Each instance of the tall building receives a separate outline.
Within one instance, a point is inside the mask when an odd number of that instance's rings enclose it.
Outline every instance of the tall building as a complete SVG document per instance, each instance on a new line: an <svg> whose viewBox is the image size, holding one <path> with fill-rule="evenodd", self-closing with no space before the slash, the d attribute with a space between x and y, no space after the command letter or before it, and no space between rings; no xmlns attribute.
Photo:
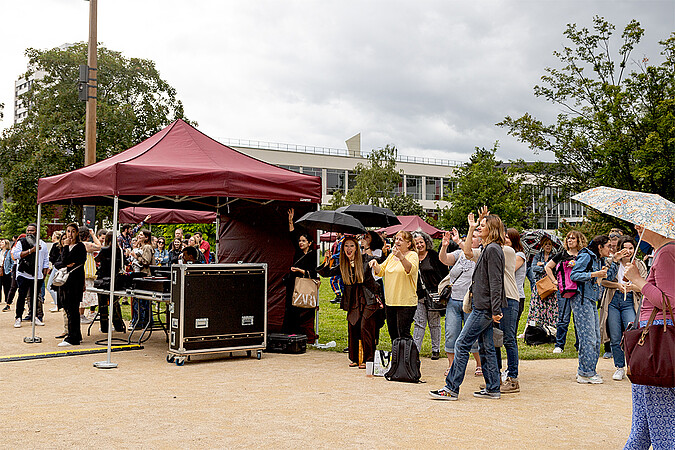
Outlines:
<svg viewBox="0 0 675 450"><path fill-rule="evenodd" d="M358 163L367 164L367 153L362 152L360 146L360 136L357 135L346 141L347 149L340 149L235 139L220 139L223 143L243 153L274 165L298 172L318 176L322 179L322 205L330 204L333 195L337 190L345 193L354 186L355 176L354 168ZM409 195L419 202L426 212L431 215L435 215L441 210L452 205L442 198L455 187L449 179L462 162L456 161L397 155L397 170L403 170L403 179L394 193ZM558 228L564 220L570 223L580 222L586 214L584 205L570 199L572 194L564 195L562 189L554 186L537 186L527 207L536 212L538 219L536 227L550 230Z"/></svg>

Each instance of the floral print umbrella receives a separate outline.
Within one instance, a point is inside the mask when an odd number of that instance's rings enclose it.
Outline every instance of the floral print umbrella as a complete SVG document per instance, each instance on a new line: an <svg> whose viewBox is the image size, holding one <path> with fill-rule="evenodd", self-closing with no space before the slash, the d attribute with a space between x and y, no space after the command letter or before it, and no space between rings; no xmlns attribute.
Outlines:
<svg viewBox="0 0 675 450"><path fill-rule="evenodd" d="M553 244L553 251L559 251L563 247L562 243L558 237L544 230L532 230L528 231L524 231L521 235L521 243L523 246L527 255L533 255L542 249L542 240L545 238L549 239Z"/></svg>
<svg viewBox="0 0 675 450"><path fill-rule="evenodd" d="M675 238L675 203L655 194L624 190L602 186L581 192L571 198L585 204L601 212L644 227L667 238Z"/></svg>

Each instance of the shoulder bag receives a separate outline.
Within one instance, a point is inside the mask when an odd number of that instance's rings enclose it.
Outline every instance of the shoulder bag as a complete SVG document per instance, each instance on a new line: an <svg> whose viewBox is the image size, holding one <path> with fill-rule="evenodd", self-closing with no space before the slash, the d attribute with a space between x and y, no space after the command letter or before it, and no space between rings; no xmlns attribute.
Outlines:
<svg viewBox="0 0 675 450"><path fill-rule="evenodd" d="M52 275L53 279L52 282L52 286L56 286L59 287L64 285L67 281L71 272L83 266L84 265L80 265L75 267L70 271L68 271L68 267L64 267L60 269L55 270Z"/></svg>
<svg viewBox="0 0 675 450"><path fill-rule="evenodd" d="M548 297L556 292L556 287L546 274L543 278L536 282L536 288L540 298L543 299Z"/></svg>
<svg viewBox="0 0 675 450"><path fill-rule="evenodd" d="M443 298L437 293L431 293L426 287L423 278L422 274L420 272L419 277L420 282L425 293L425 299L424 303L428 311L437 312L445 312L448 302L449 297Z"/></svg>
<svg viewBox="0 0 675 450"><path fill-rule="evenodd" d="M294 289L292 299L292 306L308 309L316 308L318 304L318 292L320 281L308 277L299 277L295 278Z"/></svg>
<svg viewBox="0 0 675 450"><path fill-rule="evenodd" d="M653 324L654 320L659 309L654 308L647 324L644 328L632 329L624 332L622 342L626 358L626 373L631 382L635 384L673 388L675 384L675 326L666 324L666 320L669 316L674 325L675 319L670 301L666 295L662 292L664 308L663 313L664 320L663 326Z"/></svg>

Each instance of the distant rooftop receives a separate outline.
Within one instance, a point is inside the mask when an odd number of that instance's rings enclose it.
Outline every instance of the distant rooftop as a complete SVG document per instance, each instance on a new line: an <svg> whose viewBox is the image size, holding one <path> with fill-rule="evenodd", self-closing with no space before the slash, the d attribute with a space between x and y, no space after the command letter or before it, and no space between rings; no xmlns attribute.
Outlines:
<svg viewBox="0 0 675 450"><path fill-rule="evenodd" d="M349 153L347 149L341 149L294 144L290 144L231 138L218 138L218 141L230 147L242 147L284 151L299 153L304 153L333 156L352 157ZM454 167L464 164L462 161L401 155L397 153L396 159L398 162L423 164ZM361 151L361 157L366 158L370 152Z"/></svg>

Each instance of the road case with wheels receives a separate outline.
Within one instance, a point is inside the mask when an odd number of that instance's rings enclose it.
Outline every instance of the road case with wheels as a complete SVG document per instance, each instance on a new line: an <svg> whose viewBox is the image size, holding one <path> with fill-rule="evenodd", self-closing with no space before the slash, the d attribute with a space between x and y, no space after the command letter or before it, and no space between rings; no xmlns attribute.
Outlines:
<svg viewBox="0 0 675 450"><path fill-rule="evenodd" d="M181 365L192 355L222 353L237 351L246 351L250 355L254 350L259 360L266 345L267 317L267 264L176 264L171 267L171 301L169 305L169 347L167 361Z"/></svg>

